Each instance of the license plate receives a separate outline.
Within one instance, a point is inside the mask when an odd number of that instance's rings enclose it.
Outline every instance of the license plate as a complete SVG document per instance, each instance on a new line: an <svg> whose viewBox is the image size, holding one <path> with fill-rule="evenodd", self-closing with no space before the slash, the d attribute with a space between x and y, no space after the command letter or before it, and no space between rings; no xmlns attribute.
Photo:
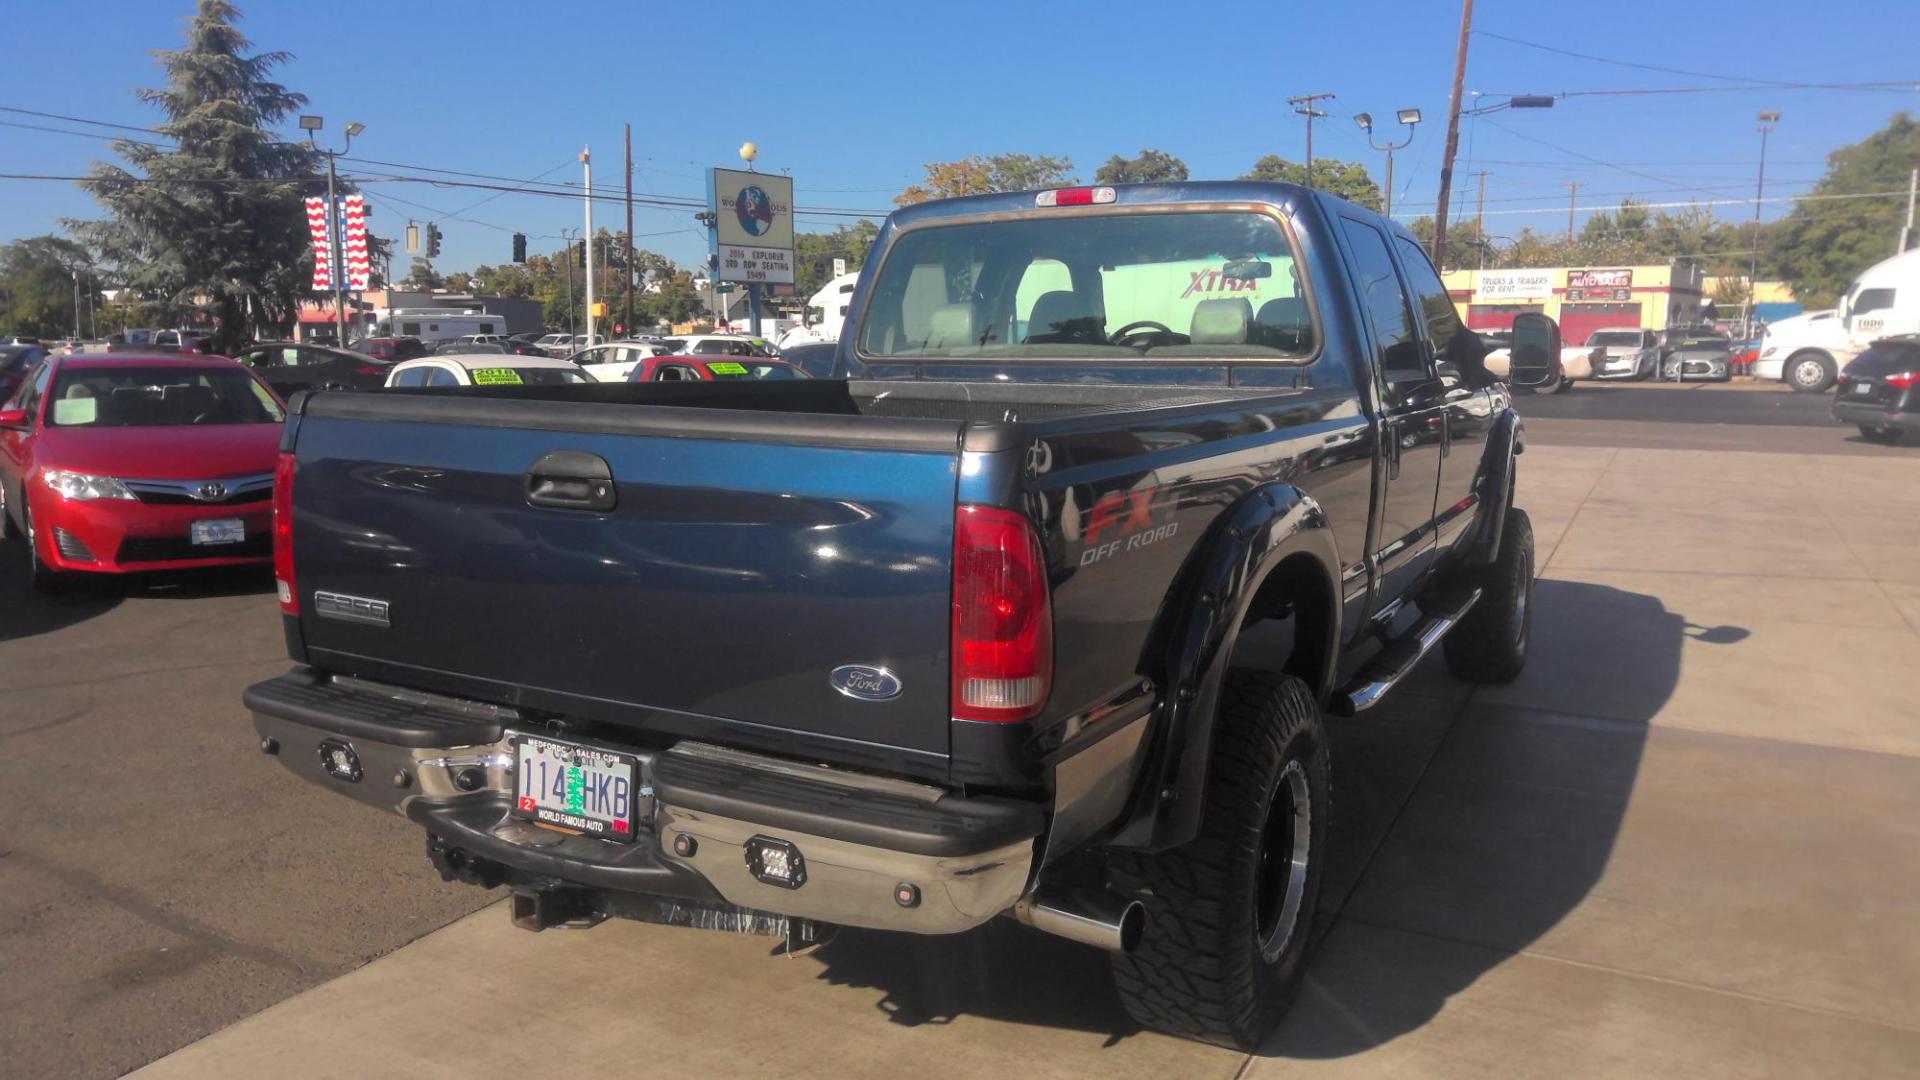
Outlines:
<svg viewBox="0 0 1920 1080"><path fill-rule="evenodd" d="M1857 395L1867 395L1871 393L1872 389L1872 384L1863 382L1855 384L1851 392Z"/></svg>
<svg viewBox="0 0 1920 1080"><path fill-rule="evenodd" d="M604 839L630 843L635 837L634 821L637 792L638 761L633 755L531 735L514 735L516 795L511 815L573 830Z"/></svg>
<svg viewBox="0 0 1920 1080"><path fill-rule="evenodd" d="M216 545L242 542L245 538L244 522L240 519L216 519L191 522L190 528L191 543L195 545Z"/></svg>

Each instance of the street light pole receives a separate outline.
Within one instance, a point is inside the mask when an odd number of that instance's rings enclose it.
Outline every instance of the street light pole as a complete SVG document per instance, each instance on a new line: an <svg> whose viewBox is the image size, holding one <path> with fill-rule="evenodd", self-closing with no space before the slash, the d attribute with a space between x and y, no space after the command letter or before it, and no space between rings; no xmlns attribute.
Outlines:
<svg viewBox="0 0 1920 1080"><path fill-rule="evenodd" d="M1314 189L1312 132L1314 119L1329 116L1327 112L1314 108L1313 102L1334 98L1335 94L1331 92L1319 92L1286 99L1287 104L1295 106L1294 112L1306 118L1305 186L1310 189Z"/></svg>
<svg viewBox="0 0 1920 1080"><path fill-rule="evenodd" d="M1757 267L1761 236L1760 229L1764 181L1766 151L1769 134L1782 115L1777 111L1762 111L1757 114L1761 143L1754 209L1754 226L1753 249L1750 254L1750 271L1748 281L1748 299L1745 320L1747 338L1752 337L1757 295Z"/></svg>
<svg viewBox="0 0 1920 1080"><path fill-rule="evenodd" d="M1389 142L1385 147L1374 142L1371 115L1364 112L1355 115L1354 120L1359 127L1367 133L1369 144L1374 150L1383 150L1386 154L1386 190L1384 200L1384 214L1391 218L1394 183L1394 152L1409 145L1413 138L1415 125L1421 122L1422 117L1419 108L1397 110L1397 119L1409 129L1405 139L1397 143Z"/></svg>
<svg viewBox="0 0 1920 1080"><path fill-rule="evenodd" d="M586 340L589 347L595 343L594 285L593 232L592 206L593 201L590 156L590 147L583 149L580 159L583 165L584 175L585 231L583 238L585 249L585 310Z"/></svg>
<svg viewBox="0 0 1920 1080"><path fill-rule="evenodd" d="M349 151L352 138L364 131L364 125L356 121L348 123L345 128L345 142L339 151L318 148L315 133L323 128L324 117L303 114L299 119L299 126L307 132L310 146L327 156L327 190L326 211L329 270L333 294L336 331L336 346L344 348L347 344L343 281L345 275L339 206L336 197L336 154Z"/></svg>

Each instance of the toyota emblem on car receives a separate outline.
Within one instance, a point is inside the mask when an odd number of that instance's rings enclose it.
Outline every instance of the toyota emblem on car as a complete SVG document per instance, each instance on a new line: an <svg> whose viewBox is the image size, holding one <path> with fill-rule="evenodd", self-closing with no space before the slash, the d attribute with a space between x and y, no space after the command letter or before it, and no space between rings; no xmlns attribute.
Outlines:
<svg viewBox="0 0 1920 1080"><path fill-rule="evenodd" d="M224 484L219 482L206 482L197 486L193 493L195 497L203 501L215 501L225 498L227 490Z"/></svg>

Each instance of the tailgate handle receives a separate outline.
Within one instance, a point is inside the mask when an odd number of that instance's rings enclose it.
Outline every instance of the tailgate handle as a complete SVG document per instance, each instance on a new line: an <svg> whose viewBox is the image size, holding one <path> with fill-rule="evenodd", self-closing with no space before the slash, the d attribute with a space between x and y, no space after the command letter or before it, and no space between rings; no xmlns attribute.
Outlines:
<svg viewBox="0 0 1920 1080"><path fill-rule="evenodd" d="M616 490L612 473L605 460L594 454L577 451L554 451L540 458L530 469L526 478L526 498L531 505L559 509L603 512L613 510L616 504Z"/></svg>

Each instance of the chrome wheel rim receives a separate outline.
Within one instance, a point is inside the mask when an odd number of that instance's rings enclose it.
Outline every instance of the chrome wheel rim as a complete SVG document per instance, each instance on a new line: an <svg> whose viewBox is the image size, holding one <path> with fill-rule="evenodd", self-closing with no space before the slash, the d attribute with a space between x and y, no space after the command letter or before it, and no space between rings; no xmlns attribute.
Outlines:
<svg viewBox="0 0 1920 1080"><path fill-rule="evenodd" d="M1822 380L1824 373L1822 365L1817 361L1804 361L1794 367L1794 378L1796 383L1803 386L1811 386L1816 385Z"/></svg>
<svg viewBox="0 0 1920 1080"><path fill-rule="evenodd" d="M1303 900L1311 854L1312 814L1310 787L1302 761L1294 758L1284 766L1269 807L1256 866L1255 933L1264 961L1274 963L1285 951L1295 931Z"/></svg>

